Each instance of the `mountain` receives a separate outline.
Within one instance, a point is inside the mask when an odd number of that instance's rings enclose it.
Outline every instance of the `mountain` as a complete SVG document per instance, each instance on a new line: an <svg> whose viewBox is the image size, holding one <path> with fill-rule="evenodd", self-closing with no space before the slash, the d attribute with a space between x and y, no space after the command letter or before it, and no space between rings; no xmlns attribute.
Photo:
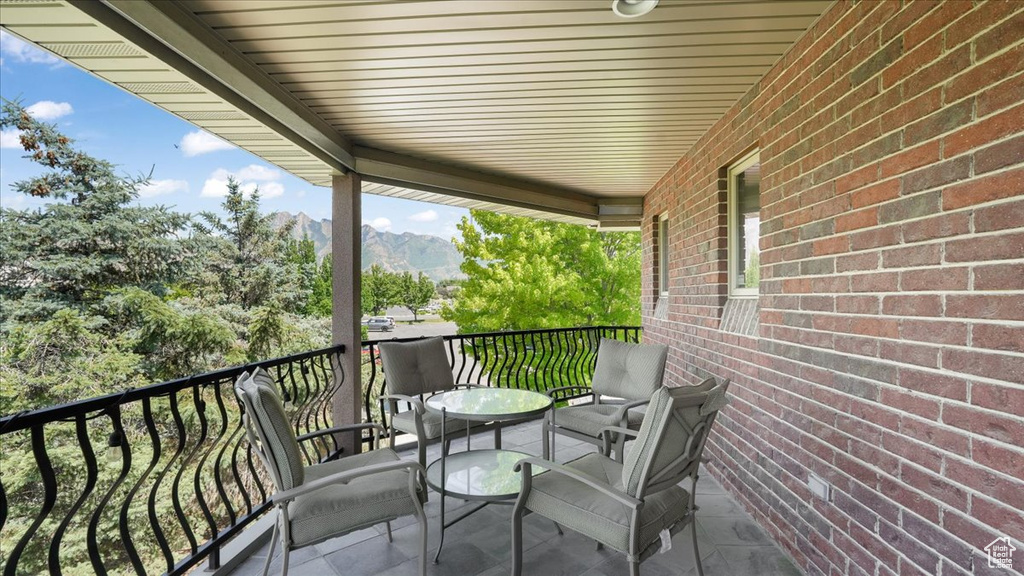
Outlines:
<svg viewBox="0 0 1024 576"><path fill-rule="evenodd" d="M434 280L464 277L459 268L463 258L451 242L436 236L415 234L408 232L400 234L378 231L367 224L361 227L362 257L362 269L367 269L374 264L379 264L386 270L394 272L422 272ZM331 254L332 221L328 219L316 221L301 212L294 216L286 212L274 213L273 226L278 229L294 219L293 237L300 239L306 234L314 243L317 256L321 258Z"/></svg>

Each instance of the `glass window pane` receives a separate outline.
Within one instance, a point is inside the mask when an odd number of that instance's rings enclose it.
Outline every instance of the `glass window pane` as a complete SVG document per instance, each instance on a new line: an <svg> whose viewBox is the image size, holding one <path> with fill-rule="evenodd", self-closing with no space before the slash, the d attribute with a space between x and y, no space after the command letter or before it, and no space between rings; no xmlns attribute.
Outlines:
<svg viewBox="0 0 1024 576"><path fill-rule="evenodd" d="M735 288L758 288L759 281L760 167L759 163L755 163L735 175L736 203L734 229L737 236L734 276L736 280Z"/></svg>
<svg viewBox="0 0 1024 576"><path fill-rule="evenodd" d="M663 215L659 220L659 234L658 238L659 250L659 289L662 294L667 294L669 290L668 281L668 223L667 216Z"/></svg>

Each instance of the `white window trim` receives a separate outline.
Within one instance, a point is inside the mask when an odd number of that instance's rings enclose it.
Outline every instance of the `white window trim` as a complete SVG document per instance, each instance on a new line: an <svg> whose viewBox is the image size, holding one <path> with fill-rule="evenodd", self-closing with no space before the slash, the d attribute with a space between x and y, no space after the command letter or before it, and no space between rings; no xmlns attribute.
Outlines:
<svg viewBox="0 0 1024 576"><path fill-rule="evenodd" d="M659 274L658 278L659 284L659 297L668 297L669 293L668 249L668 213L666 212L658 216L657 223L658 227L657 231L658 237L658 261Z"/></svg>
<svg viewBox="0 0 1024 576"><path fill-rule="evenodd" d="M759 150L754 150L728 168L728 233L728 275L729 297L738 298L756 298L759 294L759 288L751 288L747 287L741 288L736 287L737 276L735 263L739 256L738 235L736 231L737 221L736 209L738 200L736 188L734 184L737 175L753 165L759 163Z"/></svg>

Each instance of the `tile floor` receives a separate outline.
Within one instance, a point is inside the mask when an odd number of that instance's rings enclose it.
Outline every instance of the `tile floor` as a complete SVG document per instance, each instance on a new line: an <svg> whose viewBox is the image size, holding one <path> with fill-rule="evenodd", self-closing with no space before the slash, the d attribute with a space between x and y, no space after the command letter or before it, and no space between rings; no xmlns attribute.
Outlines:
<svg viewBox="0 0 1024 576"><path fill-rule="evenodd" d="M704 474L698 484L698 540L705 576L799 576L800 572L755 523L710 476ZM300 576L416 576L418 532L414 519L410 517L393 522L394 543L387 542L384 524L291 552L289 575ZM428 564L429 576L497 576L510 574L510 506L491 505L447 529L439 565ZM552 523L533 514L524 519L524 576L613 576L629 574L624 555L606 548L598 550L594 542L568 530L560 537ZM653 556L640 565L643 576L687 576L696 574L690 528L686 528L674 537L671 550ZM539 455L541 451L539 422L531 422L504 430L502 447ZM557 440L556 459L564 463L596 448L592 445L559 436ZM425 508L428 518L430 560L438 544L439 496L433 492ZM232 576L260 576L266 555L267 545L232 571ZM491 432L472 436L473 447L492 447ZM451 520L466 503L449 497L446 514ZM280 547L271 565L270 575L280 574ZM428 462L441 454L437 443L428 449ZM416 459L412 447L398 450L403 458ZM453 451L464 449L465 440L453 444Z"/></svg>

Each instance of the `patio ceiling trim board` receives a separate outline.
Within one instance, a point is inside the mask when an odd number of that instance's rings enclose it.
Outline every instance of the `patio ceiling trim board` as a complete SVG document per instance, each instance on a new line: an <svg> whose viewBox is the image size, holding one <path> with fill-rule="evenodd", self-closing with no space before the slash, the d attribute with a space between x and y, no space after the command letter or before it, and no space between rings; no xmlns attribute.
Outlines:
<svg viewBox="0 0 1024 576"><path fill-rule="evenodd" d="M69 4L82 11L242 111L263 123L285 138L314 155L341 173L354 168L355 160L351 153L351 144L318 116L229 45L223 42L193 15L172 2L142 2L127 0L105 0L101 3L88 0L68 0Z"/></svg>
<svg viewBox="0 0 1024 576"><path fill-rule="evenodd" d="M557 213L586 219L592 221L596 220L599 210L597 197L570 191L451 167L371 148L355 147L355 153L357 160L356 169L367 181L400 186L414 184L415 188L451 194L470 199L496 202L535 209L540 208Z"/></svg>
<svg viewBox="0 0 1024 576"><path fill-rule="evenodd" d="M596 196L525 181L447 166L387 151L356 147L318 114L176 2L140 2L128 0L105 0L101 3L84 0L68 0L70 4L189 78L232 106L256 119L281 136L312 154L340 173L351 170L361 174L365 180L402 188L458 197L568 216L571 220L594 224L598 222L599 202ZM259 149L258 140L235 143L251 150ZM221 133L223 137L233 140L231 133ZM274 145L272 136L266 144ZM642 202L638 196L633 203Z"/></svg>

